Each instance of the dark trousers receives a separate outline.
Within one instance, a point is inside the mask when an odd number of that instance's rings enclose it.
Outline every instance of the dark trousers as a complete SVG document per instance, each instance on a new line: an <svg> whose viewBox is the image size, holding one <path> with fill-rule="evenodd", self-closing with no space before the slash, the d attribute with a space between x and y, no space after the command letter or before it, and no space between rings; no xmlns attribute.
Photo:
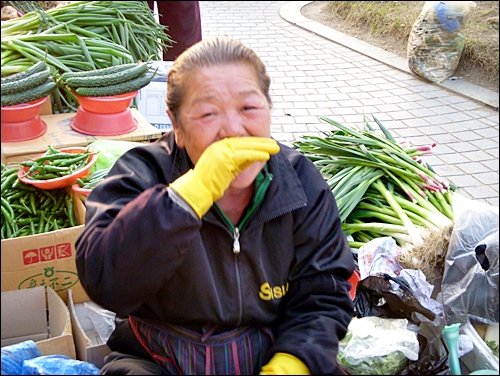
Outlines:
<svg viewBox="0 0 500 376"><path fill-rule="evenodd" d="M156 362L139 357L118 352L111 352L105 359L105 365L101 368L100 373L102 375L161 375L166 373Z"/></svg>
<svg viewBox="0 0 500 376"><path fill-rule="evenodd" d="M163 61L173 61L183 52L191 46L202 40L201 21L199 3L198 1L156 1L157 5L160 24L164 26L169 26L166 32L175 43L171 44L174 46L163 52ZM147 1L151 10L154 10L154 1Z"/></svg>

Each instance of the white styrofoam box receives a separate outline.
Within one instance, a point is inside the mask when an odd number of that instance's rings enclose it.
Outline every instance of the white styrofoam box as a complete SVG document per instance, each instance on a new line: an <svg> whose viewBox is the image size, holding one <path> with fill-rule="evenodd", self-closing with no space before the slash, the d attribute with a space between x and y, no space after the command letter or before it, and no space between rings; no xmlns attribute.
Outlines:
<svg viewBox="0 0 500 376"><path fill-rule="evenodd" d="M460 328L460 333L466 335L471 338L474 344L474 349L470 352L462 356L460 359L462 370L462 374L468 374L473 371L489 369L499 372L499 358L495 356L490 348L486 344L471 324L467 323ZM468 368L469 372L466 372Z"/></svg>
<svg viewBox="0 0 500 376"><path fill-rule="evenodd" d="M149 84L140 90L136 98L137 108L139 112L143 115L148 122L162 132L166 132L172 129L172 124L170 119L167 114L166 109L167 73L172 66L174 61L153 61L151 66L147 74L150 75L158 68L155 76Z"/></svg>

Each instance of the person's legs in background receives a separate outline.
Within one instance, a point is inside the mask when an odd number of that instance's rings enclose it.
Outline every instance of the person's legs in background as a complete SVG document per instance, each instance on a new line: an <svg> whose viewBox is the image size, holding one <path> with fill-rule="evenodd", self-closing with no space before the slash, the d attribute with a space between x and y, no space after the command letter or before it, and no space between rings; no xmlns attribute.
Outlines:
<svg viewBox="0 0 500 376"><path fill-rule="evenodd" d="M168 30L166 32L174 42L171 48L168 48L167 52L163 52L163 61L173 61L183 52L191 46L202 40L202 36L200 10L198 1L156 1L159 15L159 20L161 25L168 26ZM147 1L151 10L154 10L154 1Z"/></svg>

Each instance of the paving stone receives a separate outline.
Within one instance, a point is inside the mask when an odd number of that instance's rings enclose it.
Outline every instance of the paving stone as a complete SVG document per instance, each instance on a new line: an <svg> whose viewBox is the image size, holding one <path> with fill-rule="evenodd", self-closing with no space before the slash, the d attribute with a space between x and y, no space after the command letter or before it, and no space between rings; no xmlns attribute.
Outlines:
<svg viewBox="0 0 500 376"><path fill-rule="evenodd" d="M496 159L500 158L499 157L499 151L498 146L497 148L485 149L486 152Z"/></svg>
<svg viewBox="0 0 500 376"><path fill-rule="evenodd" d="M482 151L469 151L467 152L462 152L461 155L467 158L472 161L477 162L483 161L491 159L491 155L489 153Z"/></svg>
<svg viewBox="0 0 500 376"><path fill-rule="evenodd" d="M460 163L458 167L464 172L467 174L473 174L477 179L477 174L480 173L487 172L491 172L491 170L482 163L478 162L472 162L468 163Z"/></svg>
<svg viewBox="0 0 500 376"><path fill-rule="evenodd" d="M435 116L436 114L433 110L424 106L422 107L424 108L413 110L409 110L409 111L412 115L412 117L417 118L428 117Z"/></svg>
<svg viewBox="0 0 500 376"><path fill-rule="evenodd" d="M460 170L457 166L448 164L444 164L439 166L439 175L443 177L462 176L464 175L463 171Z"/></svg>
<svg viewBox="0 0 500 376"><path fill-rule="evenodd" d="M461 132L457 131L453 131L453 136L463 141L467 141L468 142L482 139L482 137L474 132L472 131L463 131Z"/></svg>
<svg viewBox="0 0 500 376"><path fill-rule="evenodd" d="M486 139L480 139L482 140L477 140L471 141L471 144L475 145L479 150L484 150L498 158L498 149L499 145L498 140ZM492 150L489 149L494 149ZM495 152L496 149L496 154Z"/></svg>
<svg viewBox="0 0 500 376"><path fill-rule="evenodd" d="M447 145L452 148L455 151L459 153L461 153L471 151L476 151L477 149L477 147L467 142L459 142L455 143L451 143Z"/></svg>
<svg viewBox="0 0 500 376"><path fill-rule="evenodd" d="M445 134L443 134L433 135L432 138L438 145L450 143L455 143L461 140L448 133Z"/></svg>
<svg viewBox="0 0 500 376"><path fill-rule="evenodd" d="M482 186L483 184L478 180L474 177L470 175L463 174L461 175L454 176L451 178L453 181L453 183L459 187L463 188L474 187Z"/></svg>
<svg viewBox="0 0 500 376"><path fill-rule="evenodd" d="M418 128L422 133L430 136L447 133L446 131L439 127L435 126L423 126Z"/></svg>
<svg viewBox="0 0 500 376"><path fill-rule="evenodd" d="M456 122L467 120L471 120L472 118L468 115L464 113L456 111L452 113L443 115L443 116L448 117L451 121Z"/></svg>
<svg viewBox="0 0 500 376"><path fill-rule="evenodd" d="M441 154L439 155L442 160L446 163L450 164L451 165L459 165L463 163L469 163L467 162L471 161L464 156L456 153L453 153L449 154Z"/></svg>
<svg viewBox="0 0 500 376"><path fill-rule="evenodd" d="M389 112L388 115L395 120L401 120L413 118L410 112L406 111L391 111L393 112Z"/></svg>
<svg viewBox="0 0 500 376"><path fill-rule="evenodd" d="M499 198L497 197L495 198L489 198L485 200L484 201L489 204L498 208L499 206Z"/></svg>
<svg viewBox="0 0 500 376"><path fill-rule="evenodd" d="M486 185L481 185L483 186L474 186L463 188L466 191L475 199L492 199L496 197L498 197L498 191L497 191L491 187Z"/></svg>
<svg viewBox="0 0 500 376"><path fill-rule="evenodd" d="M498 172L475 172L474 175L475 178L484 184L492 185L497 184L498 186L499 182L499 176Z"/></svg>
<svg viewBox="0 0 500 376"><path fill-rule="evenodd" d="M434 149L433 148L433 153L437 155L451 154L455 154L455 151L446 144L437 144L436 142L436 145Z"/></svg>
<svg viewBox="0 0 500 376"><path fill-rule="evenodd" d="M481 164L493 171L499 171L499 166L498 159L497 158L490 160L486 161L482 161Z"/></svg>

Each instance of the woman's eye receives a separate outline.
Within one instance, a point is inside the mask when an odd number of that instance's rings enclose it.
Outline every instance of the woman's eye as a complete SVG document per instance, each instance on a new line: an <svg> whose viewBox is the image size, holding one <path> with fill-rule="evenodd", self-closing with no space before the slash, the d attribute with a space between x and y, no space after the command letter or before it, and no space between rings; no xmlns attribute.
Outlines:
<svg viewBox="0 0 500 376"><path fill-rule="evenodd" d="M246 106L243 108L245 111L254 109L257 107L251 106Z"/></svg>

